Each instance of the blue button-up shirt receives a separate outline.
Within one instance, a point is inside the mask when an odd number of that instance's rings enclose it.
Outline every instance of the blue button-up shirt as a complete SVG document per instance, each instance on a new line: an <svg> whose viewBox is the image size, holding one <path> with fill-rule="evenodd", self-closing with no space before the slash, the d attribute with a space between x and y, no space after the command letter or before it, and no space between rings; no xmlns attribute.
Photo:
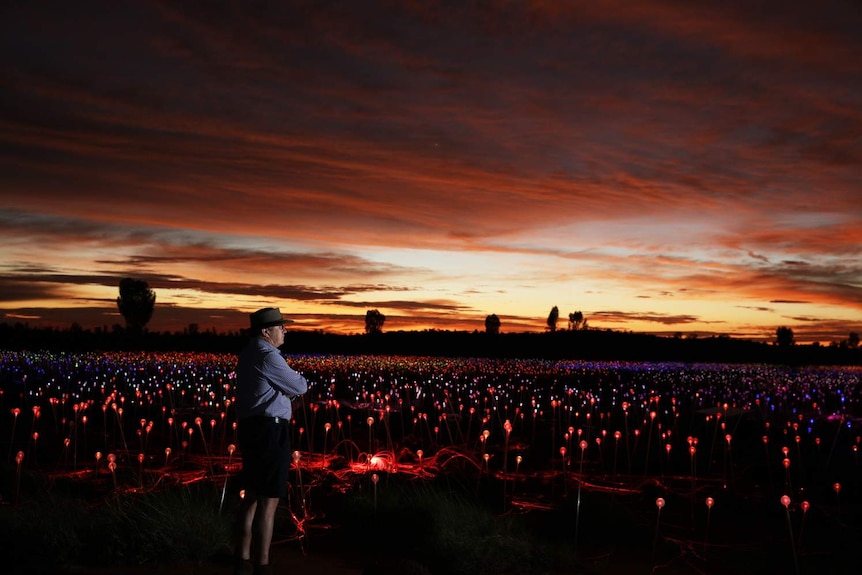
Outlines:
<svg viewBox="0 0 862 575"><path fill-rule="evenodd" d="M262 338L254 336L239 355L236 371L237 380L235 409L238 420L253 416L266 416L283 418L289 420L292 416L291 397L306 393L308 388L307 380L289 366L276 347Z"/></svg>

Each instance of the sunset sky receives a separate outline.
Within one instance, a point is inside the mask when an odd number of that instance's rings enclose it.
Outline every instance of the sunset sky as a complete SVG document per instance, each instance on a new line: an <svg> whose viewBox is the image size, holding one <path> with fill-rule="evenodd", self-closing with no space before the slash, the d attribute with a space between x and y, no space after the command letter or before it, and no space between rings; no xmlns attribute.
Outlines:
<svg viewBox="0 0 862 575"><path fill-rule="evenodd" d="M862 4L856 0L424 1L318 1L257 3L67 2L4 2L0 12L0 322L87 328L124 323L115 303L121 278L145 279L158 295L150 331L180 330L191 323L221 331L247 327L248 313L266 305L279 306L300 328L359 334L368 308L386 315L385 329L483 330L486 315L498 314L503 332L542 331L551 308L558 305L563 329L571 312L582 311L591 328L673 334L718 334L773 341L777 326L791 326L798 341L830 343L862 330Z"/></svg>

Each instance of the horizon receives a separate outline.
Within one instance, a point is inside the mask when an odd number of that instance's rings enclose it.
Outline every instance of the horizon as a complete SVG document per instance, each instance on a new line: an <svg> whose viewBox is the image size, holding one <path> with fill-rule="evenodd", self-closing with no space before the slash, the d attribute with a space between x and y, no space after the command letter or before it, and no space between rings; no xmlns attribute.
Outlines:
<svg viewBox="0 0 862 575"><path fill-rule="evenodd" d="M0 204L0 322L65 329L76 323L88 330L123 322L115 303L123 277L145 280L158 296L149 330L175 333L193 324L222 333L245 328L253 310L273 305L296 322L291 329L349 334L364 332L365 311L376 308L386 316L384 331L483 331L486 315L497 314L503 333L544 332L551 307L558 306L563 330L571 313L580 311L593 329L671 336L675 334L773 341L778 327L790 327L798 343L834 343L862 330L862 21L857 6L843 1L766 3L656 0L614 4L567 1L547 4L517 1L486 6L395 5L378 1L333 6L290 2L266 8L135 3L112 6L57 1L4 8Z"/></svg>

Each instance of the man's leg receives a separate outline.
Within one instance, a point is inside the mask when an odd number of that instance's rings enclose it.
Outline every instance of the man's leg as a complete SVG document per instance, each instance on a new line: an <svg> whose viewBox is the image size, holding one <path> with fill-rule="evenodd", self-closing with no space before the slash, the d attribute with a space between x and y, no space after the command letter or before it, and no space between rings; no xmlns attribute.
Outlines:
<svg viewBox="0 0 862 575"><path fill-rule="evenodd" d="M260 565L268 565L270 562L270 550L272 539L276 511L280 500L279 498L263 497L258 497L256 506L259 513L254 514L253 530L254 534L256 555L255 562Z"/></svg>
<svg viewBox="0 0 862 575"><path fill-rule="evenodd" d="M236 570L237 575L249 575L252 570L251 554L252 536L252 531L257 505L257 498L246 492L246 496L241 500L239 509L237 513L236 524L235 542L236 550L235 550L237 563Z"/></svg>
<svg viewBox="0 0 862 575"><path fill-rule="evenodd" d="M257 504L257 498L248 493L242 500L240 508L238 512L237 525L238 529L237 538L237 553L239 558L246 560L251 559L252 530Z"/></svg>

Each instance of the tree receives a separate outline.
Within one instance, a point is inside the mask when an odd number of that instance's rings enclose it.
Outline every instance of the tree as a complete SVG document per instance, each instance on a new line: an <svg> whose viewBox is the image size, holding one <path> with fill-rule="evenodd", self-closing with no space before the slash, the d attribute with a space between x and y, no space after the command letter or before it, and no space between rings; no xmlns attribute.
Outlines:
<svg viewBox="0 0 862 575"><path fill-rule="evenodd" d="M547 327L551 332L555 332L557 327L557 323L559 319L559 310L557 306L553 306L551 310L547 319Z"/></svg>
<svg viewBox="0 0 862 575"><path fill-rule="evenodd" d="M119 311L126 321L127 330L136 333L140 333L151 319L156 299L155 292L150 289L146 281L129 278L125 278L119 282L119 296L116 301Z"/></svg>
<svg viewBox="0 0 862 575"><path fill-rule="evenodd" d="M778 346L783 348L788 347L794 345L794 334L792 328L783 326L776 329L776 342Z"/></svg>
<svg viewBox="0 0 862 575"><path fill-rule="evenodd" d="M580 311L569 313L569 330L572 331L577 330L581 325L584 320L583 313Z"/></svg>
<svg viewBox="0 0 862 575"><path fill-rule="evenodd" d="M857 349L860 344L860 337L858 333L854 331L850 331L848 339L848 344L849 348L853 349Z"/></svg>
<svg viewBox="0 0 862 575"><path fill-rule="evenodd" d="M499 333L501 322L496 314L491 314L486 317L485 322L485 329L487 334L495 335Z"/></svg>
<svg viewBox="0 0 862 575"><path fill-rule="evenodd" d="M386 318L383 314L376 309L372 309L367 311L365 319L365 330L366 334L377 334L382 333L382 329Z"/></svg>

